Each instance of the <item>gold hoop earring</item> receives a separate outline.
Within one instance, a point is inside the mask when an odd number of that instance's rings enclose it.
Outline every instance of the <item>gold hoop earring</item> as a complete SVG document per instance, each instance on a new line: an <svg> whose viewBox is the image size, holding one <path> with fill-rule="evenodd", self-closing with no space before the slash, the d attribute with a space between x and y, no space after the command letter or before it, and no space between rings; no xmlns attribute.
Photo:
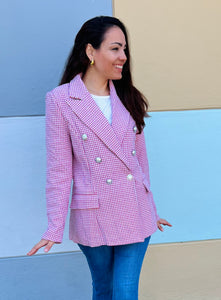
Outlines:
<svg viewBox="0 0 221 300"><path fill-rule="evenodd" d="M90 63L91 66L95 65L94 64L94 60L92 59Z"/></svg>

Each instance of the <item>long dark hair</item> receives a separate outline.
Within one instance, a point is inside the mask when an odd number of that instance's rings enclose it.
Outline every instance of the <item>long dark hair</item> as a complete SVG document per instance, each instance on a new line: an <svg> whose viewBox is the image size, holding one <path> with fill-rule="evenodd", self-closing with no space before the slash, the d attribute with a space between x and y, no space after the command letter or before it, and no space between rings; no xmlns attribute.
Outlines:
<svg viewBox="0 0 221 300"><path fill-rule="evenodd" d="M68 58L63 75L60 82L60 85L71 81L76 75L80 73L84 76L90 63L89 59L86 54L86 46L90 43L95 49L99 49L100 46L105 37L107 30L114 26L118 26L124 34L127 46L125 52L127 59L122 71L122 78L119 80L113 80L116 91L120 99L126 108L130 113L136 124L139 134L145 125L144 121L144 117L148 116L147 111L148 107L148 103L145 97L133 86L130 68L130 54L128 42L128 37L126 29L122 22L116 18L108 16L99 16L91 19L84 23L80 30L76 36L74 45Z"/></svg>

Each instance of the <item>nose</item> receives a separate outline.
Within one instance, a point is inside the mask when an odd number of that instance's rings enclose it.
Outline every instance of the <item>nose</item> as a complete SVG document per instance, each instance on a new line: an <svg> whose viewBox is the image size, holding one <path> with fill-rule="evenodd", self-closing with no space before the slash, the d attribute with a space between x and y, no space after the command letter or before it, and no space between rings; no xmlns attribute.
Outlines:
<svg viewBox="0 0 221 300"><path fill-rule="evenodd" d="M127 59L127 57L125 53L125 50L122 50L120 54L120 59L124 61L128 60Z"/></svg>

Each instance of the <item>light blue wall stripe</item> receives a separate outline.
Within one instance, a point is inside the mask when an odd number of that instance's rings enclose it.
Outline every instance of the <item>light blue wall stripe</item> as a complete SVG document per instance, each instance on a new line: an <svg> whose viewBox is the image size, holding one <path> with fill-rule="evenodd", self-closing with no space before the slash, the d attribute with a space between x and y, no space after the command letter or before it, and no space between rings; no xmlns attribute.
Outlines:
<svg viewBox="0 0 221 300"><path fill-rule="evenodd" d="M161 234L159 232L153 236L151 243L185 241L212 239L221 238L220 227L221 229L221 221L220 217L221 205L220 173L221 167L221 109L217 110L202 110L171 112L159 112L151 113L151 117L147 122L146 133L150 164L150 168L152 180L152 188L159 211L159 214L168 219L173 223L174 227Z"/></svg>
<svg viewBox="0 0 221 300"><path fill-rule="evenodd" d="M47 91L57 86L66 60L74 41L74 38L81 25L88 19L98 15L112 15L112 0L88 0L78 1L68 0L64 1L52 0L42 0L36 1L22 0L18 1L14 0L1 1L0 8L1 15L0 22L1 44L0 67L0 78L1 86L0 93L1 105L0 116L39 115L44 113L44 99Z"/></svg>
<svg viewBox="0 0 221 300"><path fill-rule="evenodd" d="M0 257L25 255L31 246L36 243L46 229L47 224L45 198L45 176L46 172L45 147L45 130L44 125L45 121L45 117L20 117L18 118L0 118L0 138L1 142L0 155L0 186L1 195L0 218L1 225L0 228L0 239L1 243L0 252ZM78 248L72 242L68 240L68 229L67 227L65 233L66 239L62 245L55 245L53 252L72 250Z"/></svg>
<svg viewBox="0 0 221 300"><path fill-rule="evenodd" d="M221 110L204 110L200 111L166 112L151 113L151 117L147 121L145 132L149 158L152 188L160 215L173 223L174 227L153 235L151 243L176 242L220 238L221 223L220 218L220 205L221 193L220 189L221 149ZM29 249L40 237L46 226L45 195L44 191L45 179L45 170L44 117L28 117L24 118L0 118L0 138L1 142L0 155L0 186L1 193L0 216L1 223L0 230L1 245L0 250L0 257L25 255ZM61 245L55 245L53 252L71 251L78 248L68 239L68 226L66 226L64 241Z"/></svg>

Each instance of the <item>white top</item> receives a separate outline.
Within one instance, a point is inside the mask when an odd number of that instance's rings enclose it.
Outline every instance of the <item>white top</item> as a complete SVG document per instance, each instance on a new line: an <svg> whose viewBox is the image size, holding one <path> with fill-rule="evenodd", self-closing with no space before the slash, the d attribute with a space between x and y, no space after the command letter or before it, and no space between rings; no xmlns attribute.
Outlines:
<svg viewBox="0 0 221 300"><path fill-rule="evenodd" d="M104 115L107 119L110 125L112 122L112 117L111 100L110 95L104 96L99 96L91 94L92 97Z"/></svg>

